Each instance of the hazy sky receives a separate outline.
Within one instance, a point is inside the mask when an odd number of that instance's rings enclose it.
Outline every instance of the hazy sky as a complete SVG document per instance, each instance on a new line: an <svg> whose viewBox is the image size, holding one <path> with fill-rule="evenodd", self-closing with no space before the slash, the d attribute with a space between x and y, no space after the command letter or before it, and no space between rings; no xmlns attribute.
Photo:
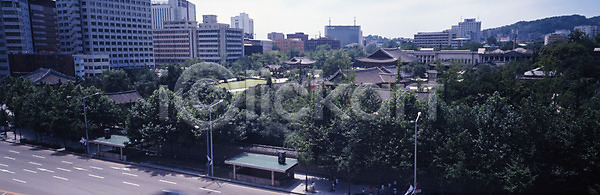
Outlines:
<svg viewBox="0 0 600 195"><path fill-rule="evenodd" d="M217 0L188 0L196 5L197 19L201 23L201 16L207 14L217 15L220 23L230 23L230 17L238 15L242 12L249 14L250 18L254 19L254 27L257 39L266 39L267 33L272 32L281 32L285 34L297 32L304 32L312 38L324 33L324 26L328 24L329 16L333 25L352 25L356 16L357 25L362 25L363 35L375 34L387 37L401 37L412 38L416 32L422 32L441 31L457 24L463 18L478 18L482 23L482 29L497 27L514 23L520 21L528 21L553 16L577 14L591 17L600 15L600 0Z"/></svg>

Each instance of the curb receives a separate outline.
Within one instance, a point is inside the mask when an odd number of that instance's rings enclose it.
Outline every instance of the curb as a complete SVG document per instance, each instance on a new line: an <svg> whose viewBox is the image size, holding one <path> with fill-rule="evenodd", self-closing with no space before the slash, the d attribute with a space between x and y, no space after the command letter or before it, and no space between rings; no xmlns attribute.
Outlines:
<svg viewBox="0 0 600 195"><path fill-rule="evenodd" d="M259 188L275 191L287 193L292 194L305 195L302 193L294 192L285 190L278 188L267 186L260 185L247 182L216 177L212 177L198 173L194 173L186 171L168 167L160 165L156 165L148 163L138 163L118 160L101 157L93 156L89 156L64 150L61 150L34 145L14 142L8 141L3 138L0 140L6 143L8 143L28 146L30 147L43 149L58 152L65 153L78 156L92 159L96 159L118 163L143 167L178 173L187 175L194 176L209 180L217 180L223 182L232 183ZM201 171L200 169L195 171Z"/></svg>

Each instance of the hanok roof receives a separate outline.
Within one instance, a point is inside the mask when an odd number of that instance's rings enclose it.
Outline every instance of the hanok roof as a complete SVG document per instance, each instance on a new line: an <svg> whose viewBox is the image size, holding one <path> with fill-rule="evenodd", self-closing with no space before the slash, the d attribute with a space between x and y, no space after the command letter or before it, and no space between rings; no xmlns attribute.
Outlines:
<svg viewBox="0 0 600 195"><path fill-rule="evenodd" d="M399 59L403 62L407 62L409 63L415 61L419 61L419 59L399 49L395 48L380 48L380 49L376 51L368 56L364 58L358 58L357 60L362 62L365 63L385 63L383 64L397 62L398 58Z"/></svg>
<svg viewBox="0 0 600 195"><path fill-rule="evenodd" d="M289 60L284 62L285 63L289 65L311 65L317 62L306 57L295 57Z"/></svg>
<svg viewBox="0 0 600 195"><path fill-rule="evenodd" d="M354 80L355 84L377 84L384 83L384 82L380 75L382 73L380 69L376 67L372 68L364 69L359 69L355 70L355 78Z"/></svg>
<svg viewBox="0 0 600 195"><path fill-rule="evenodd" d="M64 83L72 81L76 81L74 77L71 77L59 72L52 69L49 69L41 68L24 76L23 77L30 80L35 84L39 84L46 83L44 84L54 85L60 83Z"/></svg>
<svg viewBox="0 0 600 195"><path fill-rule="evenodd" d="M128 91L111 93L107 93L103 94L109 96L107 97L115 101L115 105L116 104L133 103L140 99L142 99L142 97L137 91L133 90L132 91Z"/></svg>
<svg viewBox="0 0 600 195"><path fill-rule="evenodd" d="M291 158L286 158L285 164L278 164L278 156L273 156L260 154L248 153L245 152L225 161L225 164L234 165L238 166L270 171L285 173L292 168L298 164L298 160Z"/></svg>

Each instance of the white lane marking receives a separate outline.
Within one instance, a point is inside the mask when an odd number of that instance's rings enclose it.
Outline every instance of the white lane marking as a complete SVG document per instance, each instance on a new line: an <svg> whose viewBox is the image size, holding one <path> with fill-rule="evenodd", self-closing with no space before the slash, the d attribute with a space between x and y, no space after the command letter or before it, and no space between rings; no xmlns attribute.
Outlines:
<svg viewBox="0 0 600 195"><path fill-rule="evenodd" d="M60 179L66 181L68 181L68 179L63 177L55 176L53 176L53 178Z"/></svg>
<svg viewBox="0 0 600 195"><path fill-rule="evenodd" d="M32 173L36 173L38 172L26 169L24 169L22 170L28 172Z"/></svg>
<svg viewBox="0 0 600 195"><path fill-rule="evenodd" d="M66 161L62 161L60 162L72 165L74 163Z"/></svg>
<svg viewBox="0 0 600 195"><path fill-rule="evenodd" d="M42 159L45 159L45 157L36 155L31 155L34 157Z"/></svg>
<svg viewBox="0 0 600 195"><path fill-rule="evenodd" d="M103 170L103 168L96 167L92 166L89 166L90 168L99 170Z"/></svg>
<svg viewBox="0 0 600 195"><path fill-rule="evenodd" d="M38 165L36 166L41 166L41 164L40 163L32 162L30 160L29 164Z"/></svg>
<svg viewBox="0 0 600 195"><path fill-rule="evenodd" d="M37 168L38 170L52 173L56 173L54 171L42 168Z"/></svg>
<svg viewBox="0 0 600 195"><path fill-rule="evenodd" d="M221 193L221 191L213 190L201 187L199 189L208 191L217 193Z"/></svg>
<svg viewBox="0 0 600 195"><path fill-rule="evenodd" d="M169 181L163 180L158 180L162 182L171 184L176 185L177 183Z"/></svg>
<svg viewBox="0 0 600 195"><path fill-rule="evenodd" d="M141 185L137 184L123 181L122 183L134 186L138 186L138 187Z"/></svg>
<svg viewBox="0 0 600 195"><path fill-rule="evenodd" d="M88 176L97 178L102 179L104 179L104 177L90 174L88 174Z"/></svg>
<svg viewBox="0 0 600 195"><path fill-rule="evenodd" d="M21 153L20 152L12 150L9 150L9 152L17 154Z"/></svg>
<svg viewBox="0 0 600 195"><path fill-rule="evenodd" d="M57 169L62 171L71 172L71 170L62 168L61 167L57 167Z"/></svg>
<svg viewBox="0 0 600 195"><path fill-rule="evenodd" d="M0 172L4 172L12 174L16 174L13 172L8 170L2 169L0 169Z"/></svg>
<svg viewBox="0 0 600 195"><path fill-rule="evenodd" d="M12 178L14 179L11 180L22 183L26 183L28 182L21 180Z"/></svg>
<svg viewBox="0 0 600 195"><path fill-rule="evenodd" d="M8 167L8 165L2 164L0 164L0 166Z"/></svg>
<svg viewBox="0 0 600 195"><path fill-rule="evenodd" d="M121 173L125 175L137 177L138 175L127 173L123 173L125 172Z"/></svg>
<svg viewBox="0 0 600 195"><path fill-rule="evenodd" d="M11 157L5 156L4 158L12 160L14 160L16 159Z"/></svg>
<svg viewBox="0 0 600 195"><path fill-rule="evenodd" d="M77 167L72 167L75 169L81 171L88 171L86 169Z"/></svg>

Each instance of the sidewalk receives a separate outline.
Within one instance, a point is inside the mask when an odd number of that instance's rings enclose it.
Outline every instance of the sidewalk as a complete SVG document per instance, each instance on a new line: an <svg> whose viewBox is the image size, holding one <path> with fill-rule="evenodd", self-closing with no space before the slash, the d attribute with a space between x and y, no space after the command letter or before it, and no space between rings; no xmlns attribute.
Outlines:
<svg viewBox="0 0 600 195"><path fill-rule="evenodd" d="M277 187L261 185L225 178L213 178L206 175L204 169L193 168L169 163L168 164L153 161L135 162L122 161L97 157L93 157L99 159L134 165L156 169L180 173L190 175L231 183L277 191L293 194L348 194L348 183L340 179L335 191L332 191L332 181L326 178L313 175L308 175L308 184L311 185L311 182L315 181L315 192L305 192L305 184L306 174L299 172L295 172L295 180L288 184L280 187ZM4 136L4 132L0 132L0 138L3 140L8 142L19 143L19 139L23 138L28 139L35 139L33 132L25 130L21 132L17 131L17 140L13 139L15 138L14 132L7 132L7 136ZM361 194L364 188L365 194L369 194L369 185L350 185L351 194ZM373 183L373 194L392 194L390 190L380 191ZM63 145L62 140L57 140L48 136L44 137L44 141L50 143L59 143ZM68 147L81 147L79 142L67 142ZM398 194L404 194L403 190L399 189Z"/></svg>

